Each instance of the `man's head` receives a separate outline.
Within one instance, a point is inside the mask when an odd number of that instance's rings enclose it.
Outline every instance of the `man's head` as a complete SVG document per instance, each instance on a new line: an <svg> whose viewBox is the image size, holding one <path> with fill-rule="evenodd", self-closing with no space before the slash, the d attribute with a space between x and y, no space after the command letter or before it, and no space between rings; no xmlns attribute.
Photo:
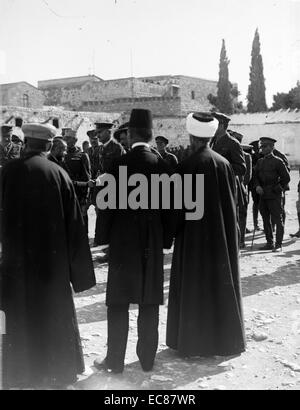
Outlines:
<svg viewBox="0 0 300 410"><path fill-rule="evenodd" d="M58 137L53 140L53 144L52 146L51 153L58 161L62 161L65 157L67 152L67 144L63 139L62 137Z"/></svg>
<svg viewBox="0 0 300 410"><path fill-rule="evenodd" d="M82 149L84 153L88 153L89 147L90 149L90 145L89 141L84 141L82 144Z"/></svg>
<svg viewBox="0 0 300 410"><path fill-rule="evenodd" d="M129 140L128 129L129 123L123 123L114 133L114 137L127 151L130 147L130 143Z"/></svg>
<svg viewBox="0 0 300 410"><path fill-rule="evenodd" d="M64 135L64 139L66 142L68 149L71 149L75 147L78 140L76 136L76 131L72 130L73 129L69 129L65 131Z"/></svg>
<svg viewBox="0 0 300 410"><path fill-rule="evenodd" d="M268 138L264 137L260 139L260 152L265 156L271 154L273 151L275 146L276 140L272 138Z"/></svg>
<svg viewBox="0 0 300 410"><path fill-rule="evenodd" d="M215 117L214 118L218 121L218 128L216 131L215 136L223 136L226 132L228 128L229 122L232 120L228 116L222 113L215 112L211 114Z"/></svg>
<svg viewBox="0 0 300 410"><path fill-rule="evenodd" d="M112 135L111 132L112 129L114 125L113 123L107 123L109 122L105 123L95 123L96 127L96 134L98 138L99 141L103 144L104 144L110 140Z"/></svg>
<svg viewBox="0 0 300 410"><path fill-rule="evenodd" d="M167 147L169 143L169 140L163 136L159 136L155 138L157 149L159 153L163 153L165 152Z"/></svg>
<svg viewBox="0 0 300 410"><path fill-rule="evenodd" d="M134 143L141 142L149 143L153 137L153 125L152 114L150 110L140 109L133 109L131 113L129 124L129 139L131 147Z"/></svg>
<svg viewBox="0 0 300 410"><path fill-rule="evenodd" d="M25 138L26 152L34 152L39 153L48 152L51 150L53 138L55 137L57 131L56 128L51 125L47 124L32 123L28 123L23 126L22 130L24 134Z"/></svg>
<svg viewBox="0 0 300 410"><path fill-rule="evenodd" d="M128 133L128 131L122 131L119 136L119 140L121 145L123 146L125 150L128 150L130 147L130 143Z"/></svg>
<svg viewBox="0 0 300 410"><path fill-rule="evenodd" d="M1 128L1 142L3 145L7 145L11 142L12 138L12 133L13 127L8 125L2 125Z"/></svg>
<svg viewBox="0 0 300 410"><path fill-rule="evenodd" d="M99 141L95 130L91 130L87 132L87 134L89 138L90 145L94 148L98 146L99 146Z"/></svg>
<svg viewBox="0 0 300 410"><path fill-rule="evenodd" d="M208 144L210 140L215 134L218 127L218 123L216 119L210 113L204 112L198 112L194 113L190 113L186 120L186 128L190 138L190 142L193 149L196 150Z"/></svg>

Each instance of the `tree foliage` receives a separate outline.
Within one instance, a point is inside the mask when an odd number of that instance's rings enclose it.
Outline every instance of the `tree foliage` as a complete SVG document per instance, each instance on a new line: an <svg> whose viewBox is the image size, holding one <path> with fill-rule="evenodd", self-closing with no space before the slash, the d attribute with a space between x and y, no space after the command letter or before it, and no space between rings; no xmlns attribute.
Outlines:
<svg viewBox="0 0 300 410"><path fill-rule="evenodd" d="M257 28L256 30L252 47L251 59L250 76L250 82L248 90L248 97L247 95L248 103L248 112L263 112L267 110L266 97L266 91L264 74L263 65L263 61L261 53L261 47L259 33Z"/></svg>

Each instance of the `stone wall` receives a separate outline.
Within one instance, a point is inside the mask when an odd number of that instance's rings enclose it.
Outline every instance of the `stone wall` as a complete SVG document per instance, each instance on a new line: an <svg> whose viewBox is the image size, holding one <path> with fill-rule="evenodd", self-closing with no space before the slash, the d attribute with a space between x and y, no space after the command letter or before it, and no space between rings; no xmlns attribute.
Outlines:
<svg viewBox="0 0 300 410"><path fill-rule="evenodd" d="M210 111L212 107L207 98L210 93L215 94L217 93L217 82L190 77L178 76L179 86L180 86L181 106L182 113L187 114L192 111Z"/></svg>
<svg viewBox="0 0 300 410"><path fill-rule="evenodd" d="M29 108L39 108L43 107L44 102L45 98L42 92L36 88L25 82L20 82L22 83L18 83L0 86L0 104L3 105L21 106Z"/></svg>
<svg viewBox="0 0 300 410"><path fill-rule="evenodd" d="M130 98L116 99L112 101L105 101L85 102L82 107L82 109L89 111L116 112L123 112L128 113L134 108L142 108L151 110L154 116L181 116L181 102L180 98L164 97L143 97L141 98Z"/></svg>
<svg viewBox="0 0 300 410"><path fill-rule="evenodd" d="M59 124L58 135L60 135L62 128L69 127L77 130L78 142L79 144L88 139L86 132L89 130L94 128L94 123L98 121L103 122L107 121L111 122L120 120L120 114L118 113L81 112L67 111L55 108L39 109L35 110L22 108L23 107L0 106L0 124L7 122L12 116L22 118L24 122L39 122L41 123L47 121L51 124L53 118L59 118ZM14 125L14 119L11 119L9 123Z"/></svg>
<svg viewBox="0 0 300 410"><path fill-rule="evenodd" d="M287 155L289 160L292 165L300 165L300 123L287 123L283 124L277 123L279 124L254 124L248 125L234 124L230 125L230 129L235 130L243 134L245 143L249 143L253 141L257 140L262 137L269 137L273 138L277 140L276 147L282 152Z"/></svg>

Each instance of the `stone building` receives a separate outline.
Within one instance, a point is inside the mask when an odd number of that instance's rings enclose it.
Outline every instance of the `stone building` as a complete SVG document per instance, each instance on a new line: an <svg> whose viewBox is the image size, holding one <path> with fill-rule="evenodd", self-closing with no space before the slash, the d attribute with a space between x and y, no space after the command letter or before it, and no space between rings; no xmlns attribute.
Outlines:
<svg viewBox="0 0 300 410"><path fill-rule="evenodd" d="M0 84L0 105L10 106L14 106L28 108L42 108L44 103L45 98L43 92L37 88L30 84L26 82L16 82L18 83Z"/></svg>
<svg viewBox="0 0 300 410"><path fill-rule="evenodd" d="M162 76L105 80L95 76L87 76L53 80L39 81L37 86L45 95L45 104L52 106L61 106L69 110L84 111L107 112L129 112L133 107L138 108L146 108L151 109L154 115L158 117L175 116L184 116L188 112L194 110L209 110L211 106L207 99L207 95L211 93L215 94L217 89L217 82L203 79L178 75L180 76Z"/></svg>

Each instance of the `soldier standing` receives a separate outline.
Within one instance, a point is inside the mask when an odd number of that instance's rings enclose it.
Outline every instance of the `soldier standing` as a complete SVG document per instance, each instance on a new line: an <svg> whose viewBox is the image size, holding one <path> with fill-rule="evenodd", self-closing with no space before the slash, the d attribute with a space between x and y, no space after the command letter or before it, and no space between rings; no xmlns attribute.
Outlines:
<svg viewBox="0 0 300 410"><path fill-rule="evenodd" d="M100 143L100 175L105 173L109 173L113 166L115 161L123 155L125 154L125 151L121 144L113 138L112 133L113 123L105 122L107 123L95 123L96 127L96 134ZM100 242L99 240L100 224L100 215L98 212L96 223L96 230L95 235L94 246L99 246ZM103 258L103 262L107 261L107 257Z"/></svg>
<svg viewBox="0 0 300 410"><path fill-rule="evenodd" d="M282 244L284 233L284 223L283 216L284 212L283 207L283 195L285 188L290 183L290 175L283 161L274 155L273 151L276 140L269 138L264 138L261 144L261 152L264 157L259 159L255 168L254 185L257 193L260 197L260 211L263 219L265 236L266 236L267 244L260 250L271 250L276 251L282 248ZM276 241L274 247L272 223L273 221L276 226Z"/></svg>
<svg viewBox="0 0 300 410"><path fill-rule="evenodd" d="M91 172L90 163L88 155L82 152L79 147L75 146L78 140L76 136L76 132L73 130L66 130L64 137L67 144L67 153L65 157L64 164L65 168L73 182L75 190L80 206L83 217L86 227L88 233L88 216L87 212L88 204L89 188L89 184L91 180Z"/></svg>
<svg viewBox="0 0 300 410"><path fill-rule="evenodd" d="M114 138L121 144L124 149L126 153L130 151L130 144L128 132L128 127L129 123L124 123L116 130L114 134Z"/></svg>

